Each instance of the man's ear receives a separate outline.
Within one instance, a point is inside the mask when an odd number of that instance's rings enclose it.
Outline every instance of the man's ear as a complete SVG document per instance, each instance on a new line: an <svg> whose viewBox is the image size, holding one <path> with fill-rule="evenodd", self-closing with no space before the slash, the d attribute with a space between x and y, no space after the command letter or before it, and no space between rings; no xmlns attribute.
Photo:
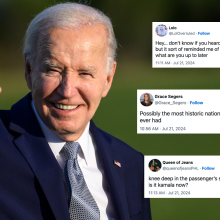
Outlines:
<svg viewBox="0 0 220 220"><path fill-rule="evenodd" d="M112 83L116 68L117 63L115 62L117 61L114 61L111 66L111 70L109 75L107 77L104 90L102 96L103 97L105 97L108 93L111 87Z"/></svg>
<svg viewBox="0 0 220 220"><path fill-rule="evenodd" d="M31 66L29 61L26 57L25 55L25 77L27 84L27 85L30 90L32 90L32 83L31 70L32 72Z"/></svg>

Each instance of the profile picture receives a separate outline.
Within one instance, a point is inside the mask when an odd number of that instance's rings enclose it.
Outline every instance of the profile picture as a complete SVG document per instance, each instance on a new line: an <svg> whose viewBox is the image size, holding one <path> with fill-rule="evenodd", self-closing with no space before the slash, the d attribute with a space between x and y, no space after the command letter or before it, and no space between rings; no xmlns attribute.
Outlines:
<svg viewBox="0 0 220 220"><path fill-rule="evenodd" d="M167 27L165 25L161 24L157 26L156 29L156 34L161 37L163 37L167 35L168 31Z"/></svg>
<svg viewBox="0 0 220 220"><path fill-rule="evenodd" d="M158 159L154 159L150 161L149 164L149 168L152 172L156 172L160 170L162 166L160 161Z"/></svg>
<svg viewBox="0 0 220 220"><path fill-rule="evenodd" d="M145 93L141 95L140 99L140 103L144 106L151 106L153 104L154 98L150 93Z"/></svg>

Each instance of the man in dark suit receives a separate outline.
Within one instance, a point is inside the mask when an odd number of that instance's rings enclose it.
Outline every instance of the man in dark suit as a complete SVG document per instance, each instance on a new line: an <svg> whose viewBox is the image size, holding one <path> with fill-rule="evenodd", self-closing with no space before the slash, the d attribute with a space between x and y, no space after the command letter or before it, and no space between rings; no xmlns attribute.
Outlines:
<svg viewBox="0 0 220 220"><path fill-rule="evenodd" d="M26 32L24 49L25 63L25 77L29 88L32 92L11 107L10 111L0 111L0 219L33 220L42 219L46 220L87 219L103 220L107 219L128 220L151 219L149 199L144 199L144 162L143 155L116 138L97 128L91 120L100 102L101 98L106 96L111 86L116 67L115 56L116 42L110 20L101 12L90 7L74 3L65 3L48 8L36 16L30 24Z"/></svg>

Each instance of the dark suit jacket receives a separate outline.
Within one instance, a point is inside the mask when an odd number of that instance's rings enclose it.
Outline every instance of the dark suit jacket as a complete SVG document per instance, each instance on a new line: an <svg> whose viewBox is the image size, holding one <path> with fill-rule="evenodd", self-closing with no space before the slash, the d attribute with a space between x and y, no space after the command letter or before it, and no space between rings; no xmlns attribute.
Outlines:
<svg viewBox="0 0 220 220"><path fill-rule="evenodd" d="M5 220L69 220L68 204L63 183L63 173L46 140L33 111L30 104L31 100L31 93L12 106L11 111L5 110L0 111L0 219ZM98 151L102 162L112 201L116 216L115 220L142 220L140 219L150 220L151 218L149 199L144 199L144 173L143 166L144 160L142 154L136 151L124 143L96 127L91 120L90 130L97 145ZM112 163L115 159L121 163L121 168Z"/></svg>

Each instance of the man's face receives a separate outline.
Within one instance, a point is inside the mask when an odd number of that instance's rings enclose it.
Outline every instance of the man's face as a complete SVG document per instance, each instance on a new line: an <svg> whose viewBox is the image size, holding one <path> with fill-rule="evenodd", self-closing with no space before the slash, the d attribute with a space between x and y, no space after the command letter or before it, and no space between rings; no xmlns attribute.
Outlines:
<svg viewBox="0 0 220 220"><path fill-rule="evenodd" d="M107 75L106 63L107 59L107 34L105 28L101 25L89 27L87 26L77 30L53 29L47 36L40 39L42 49L38 49L36 61L31 68L27 60L25 74L28 86L32 91L33 101L38 114L44 123L53 131L66 141L73 141L78 139L83 132L87 124L93 116L100 102L101 98L106 96L111 86L116 66L115 61L112 66L110 74Z"/></svg>

